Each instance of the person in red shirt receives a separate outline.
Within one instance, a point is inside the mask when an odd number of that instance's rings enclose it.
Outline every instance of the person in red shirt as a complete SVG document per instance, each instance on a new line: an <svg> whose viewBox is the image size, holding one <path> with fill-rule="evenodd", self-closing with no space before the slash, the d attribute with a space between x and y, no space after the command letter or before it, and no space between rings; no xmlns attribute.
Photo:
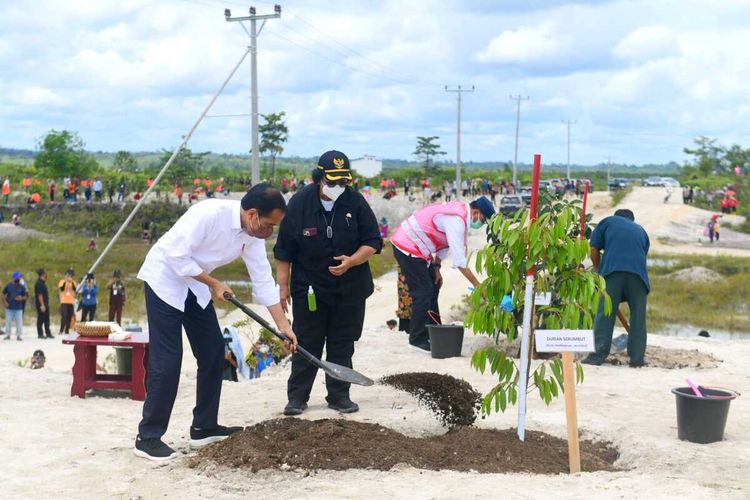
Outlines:
<svg viewBox="0 0 750 500"><path fill-rule="evenodd" d="M50 181L49 186L49 195L50 201L54 202L54 200L56 192L56 185L54 181Z"/></svg>
<svg viewBox="0 0 750 500"><path fill-rule="evenodd" d="M194 178L193 183L194 186L200 186L201 182L200 178Z"/></svg>

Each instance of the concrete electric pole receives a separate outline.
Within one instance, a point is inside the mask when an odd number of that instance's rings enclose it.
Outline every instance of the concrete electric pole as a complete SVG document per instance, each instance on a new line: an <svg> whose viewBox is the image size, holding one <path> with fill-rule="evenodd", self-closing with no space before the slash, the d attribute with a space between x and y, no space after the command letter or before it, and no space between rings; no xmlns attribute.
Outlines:
<svg viewBox="0 0 750 500"><path fill-rule="evenodd" d="M460 154L461 148L461 109L462 93L467 92L474 92L475 88L473 85L470 89L463 89L460 85L455 89L449 89L446 84L445 89L446 92L452 92L457 94L457 142L456 165L456 198L460 199L462 194L461 166Z"/></svg>
<svg viewBox="0 0 750 500"><path fill-rule="evenodd" d="M251 60L251 117L252 135L251 158L251 181L253 185L260 183L259 159L258 104L257 61L257 38L264 26L267 19L279 18L281 15L281 6L277 3L274 7L274 14L257 15L255 7L249 7L249 16L231 17L231 12L228 8L224 10L225 18L227 22L240 22L240 24L250 38L251 42L250 46ZM250 21L250 30L248 31L242 21ZM259 19L263 22L258 30L256 23Z"/></svg>
<svg viewBox="0 0 750 500"><path fill-rule="evenodd" d="M613 158L614 157L609 156L605 157L607 161L607 193L611 192L610 191L610 182L611 162Z"/></svg>
<svg viewBox="0 0 750 500"><path fill-rule="evenodd" d="M518 145L519 140L520 118L520 111L521 101L530 99L530 96L523 97L520 95L514 96L510 95L509 98L517 101L516 131L515 138L514 158L513 167L513 173L512 182L514 186L516 186L517 178L517 167Z"/></svg>
<svg viewBox="0 0 750 500"><path fill-rule="evenodd" d="M577 121L566 120L568 121L560 121L563 123L567 124L567 179L571 179L570 158L570 147L571 143L570 136L570 132L571 124L576 124Z"/></svg>

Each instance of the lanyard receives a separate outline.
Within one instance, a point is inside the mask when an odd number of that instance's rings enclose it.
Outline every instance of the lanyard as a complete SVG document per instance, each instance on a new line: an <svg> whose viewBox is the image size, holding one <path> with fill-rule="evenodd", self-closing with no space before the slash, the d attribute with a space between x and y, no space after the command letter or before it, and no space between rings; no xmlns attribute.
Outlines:
<svg viewBox="0 0 750 500"><path fill-rule="evenodd" d="M332 212L332 216L330 224L329 224L327 219L325 215L325 209L323 212L323 216L326 226L326 235L328 239L331 239L333 235L332 227L333 220L335 216L335 213L336 207L334 207Z"/></svg>

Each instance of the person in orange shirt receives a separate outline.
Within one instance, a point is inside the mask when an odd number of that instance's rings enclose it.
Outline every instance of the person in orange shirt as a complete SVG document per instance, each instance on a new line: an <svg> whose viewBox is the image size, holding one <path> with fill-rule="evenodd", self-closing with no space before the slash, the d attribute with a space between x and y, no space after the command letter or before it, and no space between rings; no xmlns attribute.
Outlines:
<svg viewBox="0 0 750 500"><path fill-rule="evenodd" d="M179 184L175 184L174 191L175 196L177 197L178 203L178 204L182 204L183 190Z"/></svg>
<svg viewBox="0 0 750 500"><path fill-rule="evenodd" d="M77 284L74 280L74 271L70 267L66 272L65 277L58 283L59 295L61 306L60 310L61 316L60 334L64 333L68 335L72 321L75 315L74 307Z"/></svg>
<svg viewBox="0 0 750 500"><path fill-rule="evenodd" d="M210 178L206 177L204 181L204 184L206 187L210 187L212 184L212 180Z"/></svg>
<svg viewBox="0 0 750 500"><path fill-rule="evenodd" d="M23 187L26 192L28 192L31 186L32 180L31 182L31 178L27 175L28 176L25 176L22 182Z"/></svg>
<svg viewBox="0 0 750 500"><path fill-rule="evenodd" d="M201 183L201 179L199 178L194 178L193 183L194 186L200 186Z"/></svg>
<svg viewBox="0 0 750 500"><path fill-rule="evenodd" d="M10 182L8 178L6 178L2 186L2 194L4 198L4 204L8 204L9 196L11 191L10 188Z"/></svg>
<svg viewBox="0 0 750 500"><path fill-rule="evenodd" d="M147 180L147 188L149 188L154 184L154 180L150 178L148 179Z"/></svg>

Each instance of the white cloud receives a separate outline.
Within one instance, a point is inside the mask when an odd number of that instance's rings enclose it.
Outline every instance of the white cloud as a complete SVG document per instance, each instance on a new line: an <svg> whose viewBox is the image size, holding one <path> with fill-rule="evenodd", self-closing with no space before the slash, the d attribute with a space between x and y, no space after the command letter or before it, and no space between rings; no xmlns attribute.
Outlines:
<svg viewBox="0 0 750 500"><path fill-rule="evenodd" d="M612 50L612 54L617 58L629 61L636 62L652 60L665 57L675 56L679 54L679 45L677 37L673 30L666 26L660 25L640 27L630 33L617 44Z"/></svg>
<svg viewBox="0 0 750 500"><path fill-rule="evenodd" d="M566 51L570 44L567 36L558 33L552 22L547 21L533 27L521 26L517 29L505 31L491 40L487 46L476 55L476 60L485 63L514 63L533 62L548 58L557 57Z"/></svg>
<svg viewBox="0 0 750 500"><path fill-rule="evenodd" d="M33 106L47 105L54 106L63 106L67 104L66 100L59 96L56 92L49 88L36 86L29 86L20 90L20 92L16 94L13 100L18 104L22 105Z"/></svg>

